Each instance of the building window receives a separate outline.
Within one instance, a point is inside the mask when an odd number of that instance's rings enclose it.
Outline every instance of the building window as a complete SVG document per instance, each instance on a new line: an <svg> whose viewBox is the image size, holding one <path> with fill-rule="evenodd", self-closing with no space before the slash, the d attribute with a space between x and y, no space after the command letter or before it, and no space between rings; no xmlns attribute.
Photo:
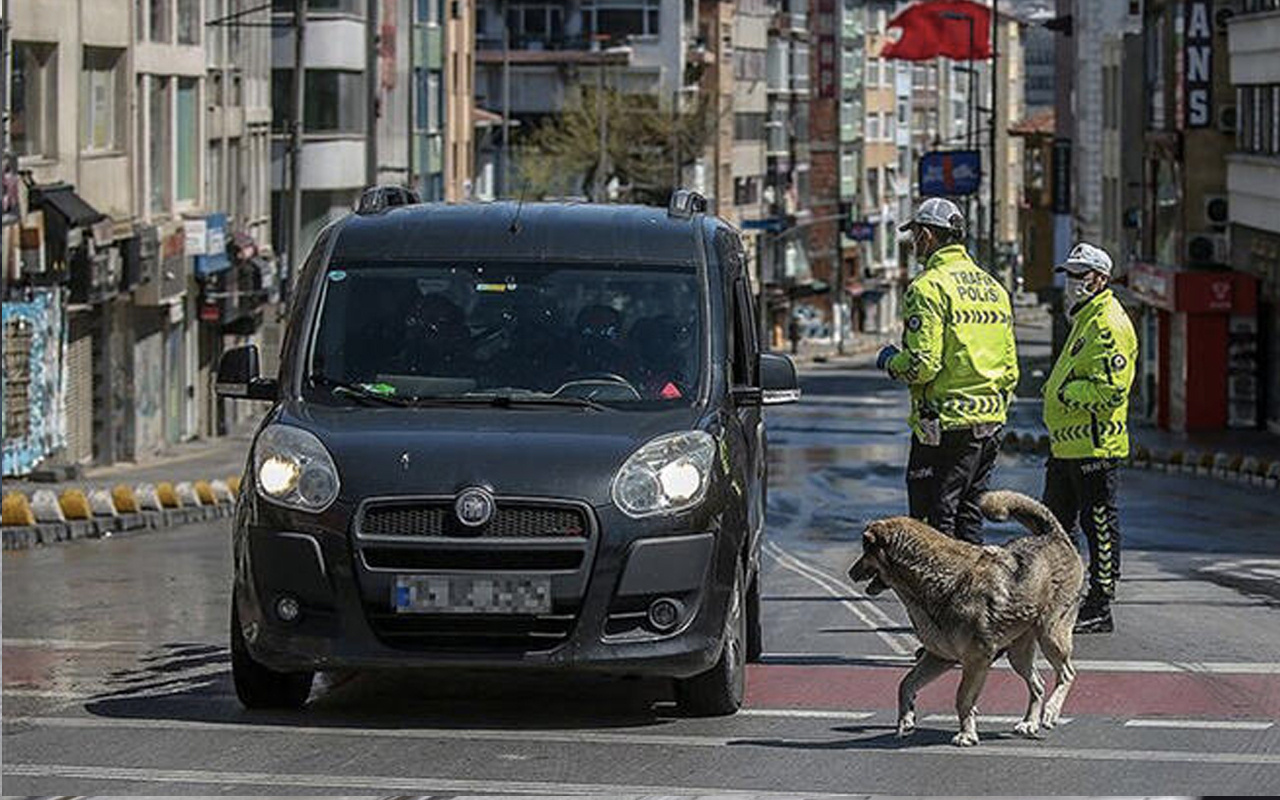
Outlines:
<svg viewBox="0 0 1280 800"><path fill-rule="evenodd" d="M659 0L591 0L583 5L584 26L593 36L615 42L622 41L632 36L657 36L659 32Z"/></svg>
<svg viewBox="0 0 1280 800"><path fill-rule="evenodd" d="M750 81L764 80L766 75L766 51L760 50L737 48L734 52L734 60L735 78L739 80Z"/></svg>
<svg viewBox="0 0 1280 800"><path fill-rule="evenodd" d="M1237 148L1242 152L1269 155L1280 155L1280 84L1264 85L1242 85L1237 88Z"/></svg>
<svg viewBox="0 0 1280 800"><path fill-rule="evenodd" d="M40 156L53 157L56 153L56 49L54 45L23 42L14 42L12 72L12 117L11 130L14 149L19 156Z"/></svg>
<svg viewBox="0 0 1280 800"><path fill-rule="evenodd" d="M183 44L196 45L200 44L202 24L200 6L200 0L177 0L178 26L178 43Z"/></svg>
<svg viewBox="0 0 1280 800"><path fill-rule="evenodd" d="M149 0L148 31L149 40L155 42L167 42L171 41L170 21L171 13L170 0Z"/></svg>
<svg viewBox="0 0 1280 800"><path fill-rule="evenodd" d="M760 182L758 177L735 177L734 182L734 204L738 206L754 205L759 202L759 190Z"/></svg>
<svg viewBox="0 0 1280 800"><path fill-rule="evenodd" d="M308 13L317 12L349 14L359 16L363 16L361 8L365 0L308 0ZM293 11L293 0L285 0L286 10Z"/></svg>
<svg viewBox="0 0 1280 800"><path fill-rule="evenodd" d="M417 21L429 24L440 24L442 16L442 0L417 0L416 4L417 12Z"/></svg>
<svg viewBox="0 0 1280 800"><path fill-rule="evenodd" d="M439 132L442 126L443 109L444 105L440 73L436 71L418 69L419 101L417 105L417 115L416 126L418 130L432 133Z"/></svg>
<svg viewBox="0 0 1280 800"><path fill-rule="evenodd" d="M304 128L306 133L340 133L365 134L366 106L366 81L363 73L351 71L325 70L307 70L305 77L305 99Z"/></svg>
<svg viewBox="0 0 1280 800"><path fill-rule="evenodd" d="M537 42L548 43L563 40L563 10L561 6L541 4L508 6L507 21L509 35L514 38L512 44L518 47L524 47Z"/></svg>
<svg viewBox="0 0 1280 800"><path fill-rule="evenodd" d="M867 118L867 139L870 141L877 141L880 137L880 116L878 112L871 112Z"/></svg>
<svg viewBox="0 0 1280 800"><path fill-rule="evenodd" d="M880 191L879 168L871 167L866 170L866 195L868 207L873 210L877 208L880 201Z"/></svg>
<svg viewBox="0 0 1280 800"><path fill-rule="evenodd" d="M150 179L149 209L152 214L168 214L170 206L171 121L169 95L169 78L150 76L147 96L149 125L147 142Z"/></svg>
<svg viewBox="0 0 1280 800"><path fill-rule="evenodd" d="M80 146L83 151L113 151L122 149L124 117L116 111L125 107L123 85L124 74L121 68L124 50L84 47L80 86L81 102L81 117Z"/></svg>
<svg viewBox="0 0 1280 800"><path fill-rule="evenodd" d="M765 139L766 119L766 113L736 113L734 119L735 141L761 141Z"/></svg>
<svg viewBox="0 0 1280 800"><path fill-rule="evenodd" d="M176 118L177 200L193 202L198 201L198 166L199 154L198 121L198 81L194 78L179 78L177 82L176 104L177 108Z"/></svg>

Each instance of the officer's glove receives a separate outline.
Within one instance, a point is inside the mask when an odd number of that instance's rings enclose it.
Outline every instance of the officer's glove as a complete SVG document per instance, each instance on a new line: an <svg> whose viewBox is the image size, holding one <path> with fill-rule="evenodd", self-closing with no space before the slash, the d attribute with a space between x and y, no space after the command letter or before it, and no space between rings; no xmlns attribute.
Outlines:
<svg viewBox="0 0 1280 800"><path fill-rule="evenodd" d="M887 368L889 361L901 351L897 346L890 344L881 349L877 357L876 364L877 369L883 370Z"/></svg>

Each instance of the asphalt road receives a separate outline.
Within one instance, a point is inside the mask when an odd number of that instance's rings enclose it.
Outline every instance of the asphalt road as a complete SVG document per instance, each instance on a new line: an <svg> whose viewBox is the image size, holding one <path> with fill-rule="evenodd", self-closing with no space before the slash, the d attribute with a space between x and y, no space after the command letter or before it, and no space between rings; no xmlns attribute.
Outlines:
<svg viewBox="0 0 1280 800"><path fill-rule="evenodd" d="M964 750L952 748L954 673L931 687L921 697L922 730L905 742L893 737L895 690L916 645L903 610L892 594L867 599L842 578L867 520L902 512L905 394L864 369L828 368L806 373L804 403L769 412L772 472L764 589L765 661L749 672L748 708L733 718L698 720L676 716L665 684L618 679L400 673L323 676L303 714L247 713L231 693L226 636L229 569L227 521L3 555L3 773L5 794L495 794L631 796L748 792L759 795L1280 794L1280 504L1276 492L1190 477L1128 471L1122 485L1125 556L1116 634L1077 638L1080 678L1065 710L1066 723L1037 742L1012 737L1012 721L1026 702L1021 683L1002 661L980 700L982 745ZM1039 494L1041 464L1028 456L1002 457L995 484ZM992 528L993 541L1017 529Z"/></svg>

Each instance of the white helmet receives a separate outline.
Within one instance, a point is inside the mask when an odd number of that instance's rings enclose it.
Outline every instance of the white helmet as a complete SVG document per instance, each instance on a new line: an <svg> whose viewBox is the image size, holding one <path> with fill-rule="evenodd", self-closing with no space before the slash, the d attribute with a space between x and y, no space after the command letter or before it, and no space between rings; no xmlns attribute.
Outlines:
<svg viewBox="0 0 1280 800"><path fill-rule="evenodd" d="M964 233L964 217L957 205L946 198L934 197L925 200L918 206L912 219L900 226L899 231L906 231L918 225L924 225L960 233Z"/></svg>

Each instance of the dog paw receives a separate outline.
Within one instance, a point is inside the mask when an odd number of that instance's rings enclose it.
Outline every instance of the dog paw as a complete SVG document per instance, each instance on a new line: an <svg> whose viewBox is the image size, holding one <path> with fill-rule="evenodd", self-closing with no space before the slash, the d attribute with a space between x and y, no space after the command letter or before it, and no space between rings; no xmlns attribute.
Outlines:
<svg viewBox="0 0 1280 800"><path fill-rule="evenodd" d="M1041 727L1046 730L1051 730L1055 728L1058 722L1060 712L1052 709L1047 709L1043 714L1041 720Z"/></svg>
<svg viewBox="0 0 1280 800"><path fill-rule="evenodd" d="M951 743L958 747L968 747L977 745L979 742L979 738L976 732L961 731L952 738Z"/></svg>
<svg viewBox="0 0 1280 800"><path fill-rule="evenodd" d="M911 736L916 730L915 712L910 712L899 719L897 729L897 737L902 738Z"/></svg>
<svg viewBox="0 0 1280 800"><path fill-rule="evenodd" d="M1029 738L1040 738L1039 733L1040 724L1034 720L1025 720L1016 723L1013 730L1016 735L1023 736Z"/></svg>

